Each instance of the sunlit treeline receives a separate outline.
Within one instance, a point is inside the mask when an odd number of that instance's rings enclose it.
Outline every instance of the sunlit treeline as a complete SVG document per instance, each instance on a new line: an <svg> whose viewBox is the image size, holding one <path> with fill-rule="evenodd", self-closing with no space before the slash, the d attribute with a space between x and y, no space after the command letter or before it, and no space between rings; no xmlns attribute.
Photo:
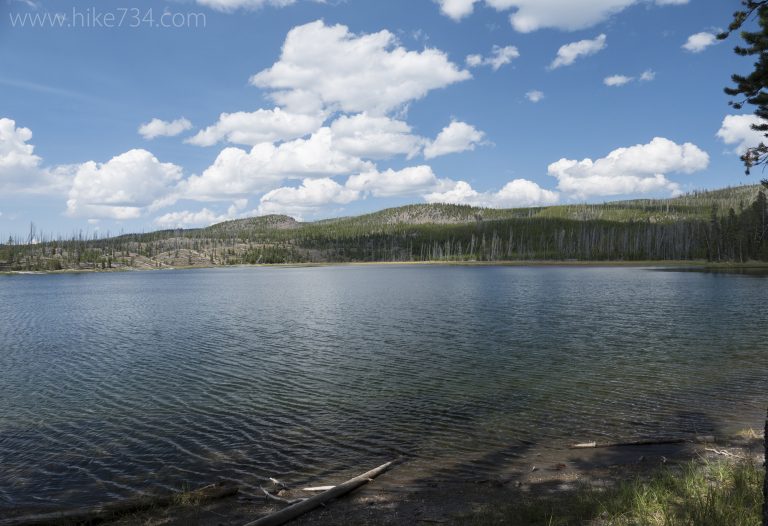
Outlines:
<svg viewBox="0 0 768 526"><path fill-rule="evenodd" d="M766 239L766 215L765 196L761 193L758 200L737 212L731 208L723 215L714 207L709 220L681 220L673 222L586 220L582 221L551 218L509 219L492 221L478 220L472 223L449 225L397 225L364 234L339 235L326 231L307 232L296 241L299 246L319 251L323 260L356 261L435 261L572 260L685 260L740 261L768 259Z"/></svg>
<svg viewBox="0 0 768 526"><path fill-rule="evenodd" d="M79 233L67 238L51 238L31 227L28 235L10 238L0 246L0 270L136 269L222 265L321 262L575 260L694 260L731 261L768 260L766 195L754 186L688 195L668 200L646 200L598 205L572 205L556 207L508 210L483 209L457 205L411 205L357 217L302 223L285 216L270 216L226 222L203 229L179 230L100 237Z"/></svg>

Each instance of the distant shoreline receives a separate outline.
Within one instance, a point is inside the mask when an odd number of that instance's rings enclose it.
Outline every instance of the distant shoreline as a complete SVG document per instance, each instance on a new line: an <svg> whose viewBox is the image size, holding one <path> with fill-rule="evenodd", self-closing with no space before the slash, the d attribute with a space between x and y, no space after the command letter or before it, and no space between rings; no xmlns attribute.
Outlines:
<svg viewBox="0 0 768 526"><path fill-rule="evenodd" d="M537 260L520 260L518 261L392 261L370 262L322 262L300 263L257 264L190 266L171 266L160 268L123 268L103 269L99 268L87 269L70 269L38 271L0 271L0 276L73 274L92 273L143 272L185 270L243 268L302 268L327 267L410 266L477 267L541 267L598 268L688 268L702 270L717 270L768 269L768 262L754 261L741 263L731 262L710 262L703 260L629 261L613 261Z"/></svg>

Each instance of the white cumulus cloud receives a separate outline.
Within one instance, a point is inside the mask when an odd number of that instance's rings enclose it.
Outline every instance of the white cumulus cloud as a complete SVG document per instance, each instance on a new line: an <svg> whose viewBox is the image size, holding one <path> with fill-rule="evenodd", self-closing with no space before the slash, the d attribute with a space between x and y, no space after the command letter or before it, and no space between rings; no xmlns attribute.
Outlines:
<svg viewBox="0 0 768 526"><path fill-rule="evenodd" d="M132 219L140 217L145 213L167 203L175 186L182 177L182 168L171 163L162 163L148 151L141 149L134 149L113 158L104 164L91 161L79 165L68 195L67 212L70 216L93 218Z"/></svg>
<svg viewBox="0 0 768 526"><path fill-rule="evenodd" d="M350 189L377 197L407 196L417 194L435 189L440 183L430 166L422 165L423 166L410 167L397 171L390 169L383 172L373 170L350 177L345 186Z"/></svg>
<svg viewBox="0 0 768 526"><path fill-rule="evenodd" d="M156 118L147 123L142 124L138 130L139 134L146 140L151 140L158 137L174 137L192 128L192 123L187 119L182 117L173 121L166 121Z"/></svg>
<svg viewBox="0 0 768 526"><path fill-rule="evenodd" d="M587 39L567 44L560 47L556 57L550 65L550 69L554 69L573 64L578 58L593 55L606 48L607 44L607 38L605 34L602 34L593 39Z"/></svg>
<svg viewBox="0 0 768 526"><path fill-rule="evenodd" d="M441 12L454 20L458 21L472 13L474 9L474 4L481 0L436 0L440 7Z"/></svg>
<svg viewBox="0 0 768 526"><path fill-rule="evenodd" d="M304 113L325 109L356 113L366 112L373 115L381 115L402 107L406 103L423 98L428 92L471 78L471 74L452 63L443 51L428 48L421 51L409 51L398 44L395 35L386 30L370 34L354 34L344 25L327 26L323 21L318 21L293 28L287 35L279 61L251 78L251 84L271 91L271 97L276 103L293 112Z"/></svg>
<svg viewBox="0 0 768 526"><path fill-rule="evenodd" d="M424 152L424 158L431 159L444 155L466 151L475 149L476 145L483 141L485 134L473 126L463 122L453 121L450 125L444 128L439 134L436 139L425 147Z"/></svg>
<svg viewBox="0 0 768 526"><path fill-rule="evenodd" d="M606 77L603 81L604 84L609 87L620 87L636 81L645 82L650 82L655 80L656 74L653 70L649 69L641 73L638 78L619 74Z"/></svg>
<svg viewBox="0 0 768 526"><path fill-rule="evenodd" d="M688 37L687 41L682 47L687 51L694 53L699 53L718 42L715 34L710 32L699 32Z"/></svg>
<svg viewBox="0 0 768 526"><path fill-rule="evenodd" d="M171 212L158 217L153 221L156 225L162 228L177 228L206 227L214 224L239 218L245 215L250 215L247 213L243 214L242 210L247 206L247 199L241 199L233 203L228 209L226 213L220 214L206 208L195 212L186 210L182 211Z"/></svg>
<svg viewBox="0 0 768 526"><path fill-rule="evenodd" d="M284 141L299 138L314 132L322 126L325 117L320 114L296 114L284 111L280 107L271 110L263 109L251 112L222 113L216 123L200 131L185 142L200 146L211 146L223 140L231 143L252 146L264 142Z"/></svg>
<svg viewBox="0 0 768 526"><path fill-rule="evenodd" d="M190 177L182 186L182 194L186 197L199 200L229 199L233 196L244 196L269 190L284 180L292 179L320 178L341 175L347 175L360 171L371 169L372 164L357 157L348 155L334 148L333 141L333 134L330 128L324 127L307 139L299 139L277 145L270 143L262 143L255 146L248 152L236 147L224 148L213 164L200 175Z"/></svg>
<svg viewBox="0 0 768 526"><path fill-rule="evenodd" d="M387 159L397 155L404 155L411 158L418 154L426 140L412 133L412 129L406 122L383 116L372 116L365 113L348 116L342 116L329 125L333 135L333 144L336 149L349 155L367 159Z"/></svg>
<svg viewBox="0 0 768 526"><path fill-rule="evenodd" d="M688 4L688 0L549 0L485 0L486 5L500 11L514 10L508 19L516 31L526 33L545 28L553 28L573 31L591 27L622 11L632 5L644 2L652 2L659 6ZM443 14L457 21L472 14L474 7L481 0L436 0Z"/></svg>
<svg viewBox="0 0 768 526"><path fill-rule="evenodd" d="M607 196L650 193L664 191L676 195L680 190L679 185L667 179L666 174L674 172L690 174L707 168L709 161L709 155L691 143L677 144L665 138L656 137L649 143L614 150L605 157L594 161L588 158L579 161L575 160L563 159L551 164L548 169L548 174L558 179L558 189L573 197L581 199L597 196Z"/></svg>
<svg viewBox="0 0 768 526"><path fill-rule="evenodd" d="M491 55L487 57L477 54L467 56L466 61L467 66L472 67L489 66L496 72L503 66L508 64L520 56L519 50L514 46L507 46L503 47L495 46L492 49Z"/></svg>
<svg viewBox="0 0 768 526"><path fill-rule="evenodd" d="M8 184L11 178L18 179L18 182L23 182L24 178L31 175L36 176L40 169L41 158L34 154L34 146L28 142L32 140L32 132L29 128L17 127L15 121L7 118L1 118L0 123L0 179L4 184Z"/></svg>
<svg viewBox="0 0 768 526"><path fill-rule="evenodd" d="M17 126L16 121L8 118L0 118L0 195L9 195L17 193L37 194L61 192L71 179L71 168L65 166L53 168L46 168L42 166L42 159L34 153L34 145L30 144L33 134L29 128Z"/></svg>
<svg viewBox="0 0 768 526"><path fill-rule="evenodd" d="M604 78L604 85L611 87L617 87L625 85L635 80L634 77L630 77L623 75L615 75Z"/></svg>
<svg viewBox="0 0 768 526"><path fill-rule="evenodd" d="M212 8L219 11L230 12L240 9L256 10L266 6L279 7L284 7L294 4L297 0L196 0L198 4Z"/></svg>
<svg viewBox="0 0 768 526"><path fill-rule="evenodd" d="M493 208L506 208L540 206L556 204L559 200L559 195L555 192L544 189L534 182L524 179L516 179L506 184L501 190L494 192L479 192L473 189L470 184L464 181L454 182L451 188L430 193L424 196L425 200L430 203L464 204L473 206Z"/></svg>
<svg viewBox="0 0 768 526"><path fill-rule="evenodd" d="M544 93L541 91L537 90L534 90L527 92L525 96L530 102L537 103L544 99L545 97Z"/></svg>
<svg viewBox="0 0 768 526"><path fill-rule="evenodd" d="M259 210L259 214L284 214L299 218L307 214L312 214L329 205L345 205L360 198L359 192L345 187L330 178L323 178L319 179L305 179L299 187L282 187L266 193L261 199Z"/></svg>
<svg viewBox="0 0 768 526"><path fill-rule="evenodd" d="M719 130L716 135L726 144L735 146L734 152L740 155L746 152L747 148L753 148L762 143L768 143L764 132L754 130L751 126L766 124L766 122L754 114L745 114L741 115L729 115L725 117Z"/></svg>

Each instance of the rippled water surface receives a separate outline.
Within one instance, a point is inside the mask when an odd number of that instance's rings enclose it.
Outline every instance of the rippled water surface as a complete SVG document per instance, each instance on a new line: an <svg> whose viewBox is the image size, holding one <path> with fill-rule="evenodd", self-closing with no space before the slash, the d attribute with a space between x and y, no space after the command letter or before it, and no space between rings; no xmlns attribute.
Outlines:
<svg viewBox="0 0 768 526"><path fill-rule="evenodd" d="M75 275L0 276L0 509L63 507L88 504L227 479L252 488L266 477L321 478L350 466L371 466L401 453L418 459L459 458L520 442L564 444L575 439L605 440L732 430L746 422L758 422L768 399L767 278L742 275L666 272L624 268L372 267L260 268Z"/></svg>

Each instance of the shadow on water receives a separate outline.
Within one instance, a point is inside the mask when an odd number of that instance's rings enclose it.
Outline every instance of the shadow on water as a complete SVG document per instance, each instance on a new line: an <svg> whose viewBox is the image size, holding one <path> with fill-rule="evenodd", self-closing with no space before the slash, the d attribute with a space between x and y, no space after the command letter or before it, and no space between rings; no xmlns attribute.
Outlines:
<svg viewBox="0 0 768 526"><path fill-rule="evenodd" d="M658 272L689 273L694 273L729 276L745 276L761 278L768 278L768 267L764 266L757 266L755 267L674 267L650 269L651 271Z"/></svg>
<svg viewBox="0 0 768 526"><path fill-rule="evenodd" d="M680 465L701 457L705 444L721 448L726 431L714 420L702 412L682 411L676 414L677 428L685 431L672 434L629 436L628 441L659 441L642 445L617 445L587 449L569 449L553 448L544 443L518 442L473 458L443 464L419 465L418 459L414 459L359 491L347 501L337 503L299 519L296 526L321 526L366 517L366 525L429 524L482 524L474 516L477 511L496 507L504 509L503 521L494 524L523 525L548 525L551 513L560 516L574 510L558 509L572 495L587 488L603 489L614 487L622 483L643 480L663 469L675 470ZM605 509L599 499L579 499L578 513L581 520L599 520ZM761 451L762 438L741 439L739 445L750 451ZM368 516L353 510L373 504L377 513ZM660 421L651 426L662 431Z"/></svg>

